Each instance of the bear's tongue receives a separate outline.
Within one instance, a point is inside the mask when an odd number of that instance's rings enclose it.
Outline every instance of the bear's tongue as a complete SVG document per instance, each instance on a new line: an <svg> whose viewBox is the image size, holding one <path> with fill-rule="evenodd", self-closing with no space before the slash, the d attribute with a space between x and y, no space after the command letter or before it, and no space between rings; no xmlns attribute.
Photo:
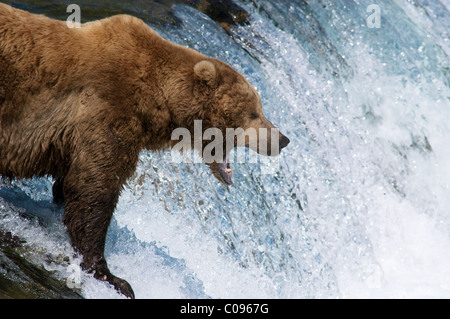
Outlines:
<svg viewBox="0 0 450 319"><path fill-rule="evenodd" d="M219 172L222 178L226 184L231 185L233 184L231 178L231 171L233 170L230 166L227 159L227 156L224 156L223 162L219 164Z"/></svg>

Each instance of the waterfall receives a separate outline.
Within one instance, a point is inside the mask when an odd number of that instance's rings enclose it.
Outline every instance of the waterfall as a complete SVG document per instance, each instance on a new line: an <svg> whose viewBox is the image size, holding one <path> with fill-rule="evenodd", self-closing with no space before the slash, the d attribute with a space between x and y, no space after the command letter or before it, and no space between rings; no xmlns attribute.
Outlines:
<svg viewBox="0 0 450 319"><path fill-rule="evenodd" d="M174 163L170 152L142 152L136 173L124 188L108 234L105 254L112 273L129 281L138 298L389 298L450 297L450 149L447 144L450 133L450 5L444 1L299 0L286 2L254 0L235 2L249 13L247 24L235 25L226 30L206 15L185 4L174 4L171 8L178 24L155 24L142 13L141 17L164 38L228 63L245 76L261 95L264 113L292 141L276 159L254 163L233 163L233 186L222 186L202 163ZM51 205L51 178L0 184L0 228L21 236L29 244L31 258L64 279L69 276L67 264L79 265L61 222L61 213ZM111 287L82 272L81 294L87 298L119 298ZM65 262L55 262L65 255Z"/></svg>

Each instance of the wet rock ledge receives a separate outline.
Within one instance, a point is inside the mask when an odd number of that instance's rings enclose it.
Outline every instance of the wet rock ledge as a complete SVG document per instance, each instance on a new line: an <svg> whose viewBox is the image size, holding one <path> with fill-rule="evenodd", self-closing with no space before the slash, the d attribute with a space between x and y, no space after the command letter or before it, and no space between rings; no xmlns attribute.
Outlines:
<svg viewBox="0 0 450 319"><path fill-rule="evenodd" d="M0 231L0 299L82 299L81 295L67 287L64 282L54 278L50 272L36 265L33 265L20 255L19 251L22 247L22 243L18 237L12 235L8 232Z"/></svg>

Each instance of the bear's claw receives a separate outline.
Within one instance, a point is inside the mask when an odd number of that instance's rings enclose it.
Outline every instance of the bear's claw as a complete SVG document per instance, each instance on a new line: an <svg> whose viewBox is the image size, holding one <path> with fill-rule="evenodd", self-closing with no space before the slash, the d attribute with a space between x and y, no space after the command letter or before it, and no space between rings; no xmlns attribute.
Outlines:
<svg viewBox="0 0 450 319"><path fill-rule="evenodd" d="M135 295L133 290L130 284L125 280L115 276L110 272L108 268L104 267L100 270L98 268L95 272L94 277L99 280L106 281L112 285L113 285L116 290L128 298L133 299L135 299Z"/></svg>
<svg viewBox="0 0 450 319"><path fill-rule="evenodd" d="M128 298L133 299L135 299L135 295L133 290L130 284L126 281L120 278L110 275L114 278L107 278L107 281L114 286L116 290Z"/></svg>

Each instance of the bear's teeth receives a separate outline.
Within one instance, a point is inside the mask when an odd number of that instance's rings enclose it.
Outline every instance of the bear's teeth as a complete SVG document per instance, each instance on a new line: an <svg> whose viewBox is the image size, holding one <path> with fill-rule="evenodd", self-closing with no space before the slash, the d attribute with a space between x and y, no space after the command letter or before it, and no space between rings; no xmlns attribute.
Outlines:
<svg viewBox="0 0 450 319"><path fill-rule="evenodd" d="M228 168L225 170L229 173L234 169L232 168Z"/></svg>

